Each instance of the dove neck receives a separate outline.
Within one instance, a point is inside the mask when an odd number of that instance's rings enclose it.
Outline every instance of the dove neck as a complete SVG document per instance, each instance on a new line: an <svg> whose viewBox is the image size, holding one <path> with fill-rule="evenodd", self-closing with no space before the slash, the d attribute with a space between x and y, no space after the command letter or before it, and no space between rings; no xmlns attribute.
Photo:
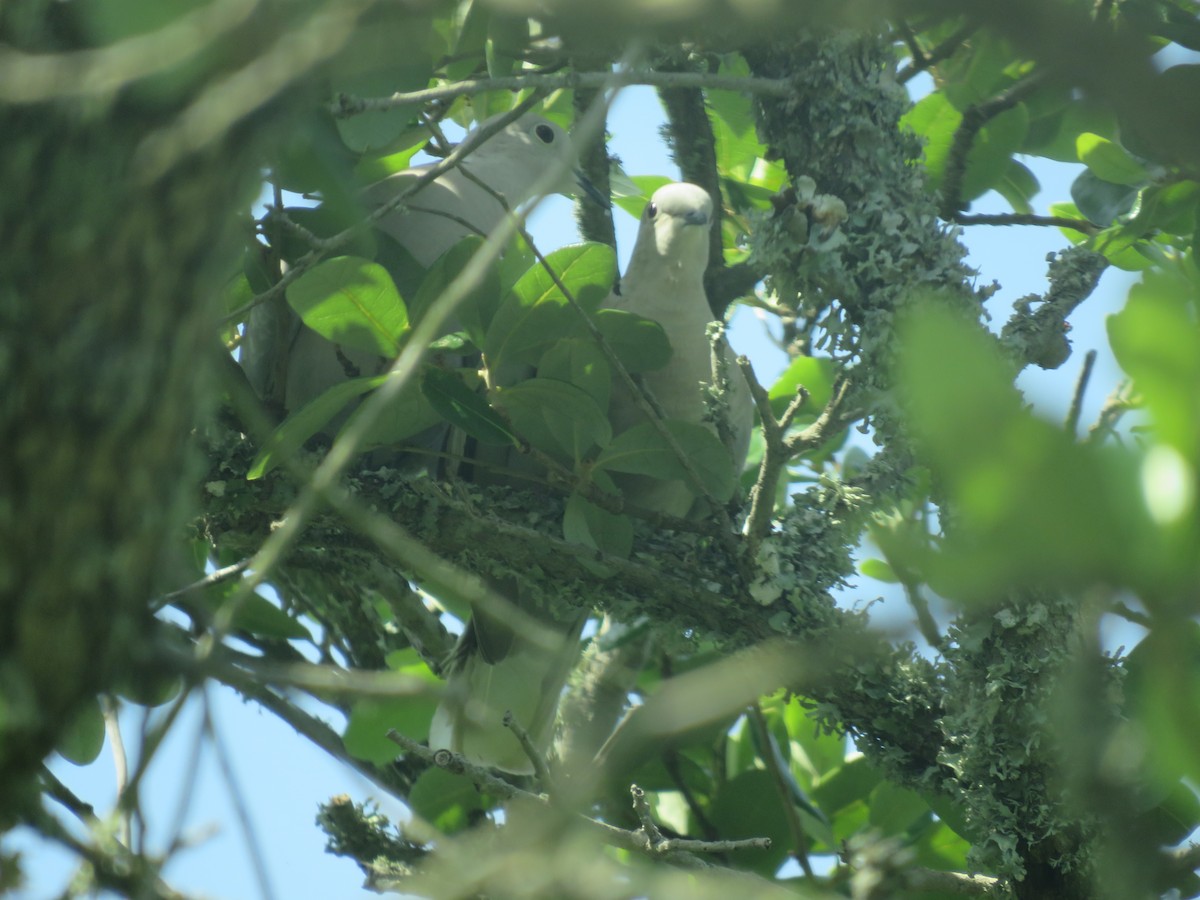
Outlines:
<svg viewBox="0 0 1200 900"><path fill-rule="evenodd" d="M639 309L643 314L661 311L678 313L681 300L707 309L703 284L704 265L693 260L667 259L656 259L648 261L635 254L622 280L622 293L628 297L637 296Z"/></svg>

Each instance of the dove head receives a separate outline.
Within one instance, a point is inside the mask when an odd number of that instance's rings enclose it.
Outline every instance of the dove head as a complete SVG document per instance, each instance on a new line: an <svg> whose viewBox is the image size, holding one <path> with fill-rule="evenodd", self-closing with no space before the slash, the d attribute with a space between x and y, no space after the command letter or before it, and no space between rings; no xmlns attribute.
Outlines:
<svg viewBox="0 0 1200 900"><path fill-rule="evenodd" d="M690 273L701 277L707 265L709 252L709 226L712 220L713 202L708 192L699 186L688 183L670 183L656 190L643 212L631 266L638 262L646 266L653 259L655 265L666 264L681 273Z"/></svg>
<svg viewBox="0 0 1200 900"><path fill-rule="evenodd" d="M536 184L551 167L557 164L563 169L560 181L549 186L548 192L571 193L575 180L576 153L567 132L556 124L536 114L526 114L513 121L470 154L461 164L474 175L502 195L511 206L517 206L532 197ZM481 123L480 129L495 121L494 117Z"/></svg>

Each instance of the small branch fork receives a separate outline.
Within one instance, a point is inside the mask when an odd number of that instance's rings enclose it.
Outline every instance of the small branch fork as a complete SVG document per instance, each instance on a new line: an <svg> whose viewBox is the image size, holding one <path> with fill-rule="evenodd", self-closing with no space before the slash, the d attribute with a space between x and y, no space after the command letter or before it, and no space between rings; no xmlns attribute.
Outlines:
<svg viewBox="0 0 1200 900"><path fill-rule="evenodd" d="M707 868L711 865L696 857L694 853L719 853L743 849L758 849L770 847L770 839L764 838L736 841L707 841L665 838L652 820L643 791L635 785L630 788L634 795L634 807L642 824L638 830L623 829L581 814L573 814L572 819L604 842L623 849L643 852L659 858L668 857L670 862L689 868ZM391 729L386 736L406 753L452 773L468 778L480 789L505 799L519 798L546 806L552 805L552 797L522 789L498 777L486 768L472 764L459 754L444 749L435 751ZM537 768L540 755L536 751L529 757ZM645 825L649 821L654 837ZM514 734L519 736L522 732L514 729ZM507 722L509 728L516 723Z"/></svg>
<svg viewBox="0 0 1200 900"><path fill-rule="evenodd" d="M780 417L775 418L767 391L756 380L749 360L742 355L737 362L747 380L762 422L764 450L758 478L750 493L750 509L745 530L748 540L747 554L750 559L755 559L758 546L769 531L779 479L793 457L819 445L860 416L858 409L845 409L852 385L850 380L841 377L835 385L830 401L814 422L799 432L789 436L787 432L797 415L809 399L809 392L800 385L796 395Z"/></svg>

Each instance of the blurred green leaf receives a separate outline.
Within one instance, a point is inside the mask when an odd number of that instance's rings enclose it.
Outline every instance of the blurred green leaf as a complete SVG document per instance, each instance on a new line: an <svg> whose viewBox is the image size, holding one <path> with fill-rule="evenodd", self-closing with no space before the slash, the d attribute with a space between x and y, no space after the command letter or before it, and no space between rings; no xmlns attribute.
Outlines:
<svg viewBox="0 0 1200 900"><path fill-rule="evenodd" d="M561 340L550 347L539 360L537 370L539 377L566 382L584 391L594 400L597 407L602 411L608 409L612 383L611 369L600 348L588 338L572 338Z"/></svg>
<svg viewBox="0 0 1200 900"><path fill-rule="evenodd" d="M689 481L678 457L652 423L646 422L629 429L613 439L596 460L595 467L621 473L645 475L665 480ZM692 423L670 420L665 423L709 491L719 501L727 500L732 494L735 484L732 462L728 452L717 437L706 427Z"/></svg>
<svg viewBox="0 0 1200 900"><path fill-rule="evenodd" d="M1076 140L1076 146L1078 157L1096 177L1103 181L1119 185L1135 186L1143 184L1148 178L1148 171L1116 143L1096 134L1086 132L1079 135Z"/></svg>
<svg viewBox="0 0 1200 900"><path fill-rule="evenodd" d="M410 305L410 314L413 321L418 321L454 280L459 276L483 243L483 239L474 235L464 238L442 254L430 267ZM456 316L477 346L482 346L485 331L500 302L500 276L498 266L494 264L487 268L482 279L466 295L457 307Z"/></svg>
<svg viewBox="0 0 1200 900"><path fill-rule="evenodd" d="M485 56L488 74L492 78L505 77L513 73L522 57L530 35L530 23L527 17L519 15L507 15L495 9L491 14L488 26L488 35L485 48Z"/></svg>
<svg viewBox="0 0 1200 900"><path fill-rule="evenodd" d="M532 378L509 388L495 389L492 394L492 402L505 412L518 433L536 447L546 452L565 454L570 461L579 462L594 447L607 445L612 437L612 430L606 414L589 394L572 384L548 378Z"/></svg>
<svg viewBox="0 0 1200 900"><path fill-rule="evenodd" d="M832 816L851 804L864 801L881 781L881 776L869 763L864 756L858 755L845 760L844 764L830 771L813 786L811 794L815 802L827 815Z"/></svg>
<svg viewBox="0 0 1200 900"><path fill-rule="evenodd" d="M1030 169L1015 159L1010 159L1003 176L994 186L996 191L1002 195L1016 213L1029 214L1034 211L1030 201L1037 195L1041 188L1040 184Z"/></svg>
<svg viewBox="0 0 1200 900"><path fill-rule="evenodd" d="M450 834L463 830L469 823L471 814L484 808L481 794L470 780L438 767L430 767L419 776L407 798L408 805L416 815L421 817L443 832Z"/></svg>
<svg viewBox="0 0 1200 900"><path fill-rule="evenodd" d="M368 8L347 43L329 63L328 76L332 93L367 98L382 97L426 87L433 72L433 54L439 42L430 20L398 5L382 4ZM403 107L374 111L336 119L337 128L346 146L356 153L374 153L390 148L405 134L415 114L413 107Z"/></svg>
<svg viewBox="0 0 1200 900"><path fill-rule="evenodd" d="M351 379L337 384L323 392L291 415L277 427L254 459L247 474L247 480L256 480L274 469L285 459L292 455L311 438L318 433L354 399L380 385L386 380L387 376L371 376Z"/></svg>
<svg viewBox="0 0 1200 900"><path fill-rule="evenodd" d="M1107 328L1110 344L1119 364L1133 379L1153 416L1159 435L1189 460L1200 458L1200 330L1196 320L1196 306L1200 293L1200 283L1182 270L1174 273L1158 271L1146 272L1141 282L1132 288L1124 310L1108 317Z"/></svg>
<svg viewBox="0 0 1200 900"><path fill-rule="evenodd" d="M967 156L959 200L971 201L1001 182L1008 171L1012 156L1022 144L1029 127L1029 112L1022 103L991 119L975 136ZM920 101L902 118L902 123L926 139L925 160L931 187L940 191L956 132L962 122L962 114L940 93L932 93Z"/></svg>
<svg viewBox="0 0 1200 900"><path fill-rule="evenodd" d="M872 790L868 803L870 810L869 820L873 826L886 836L897 836L906 834L923 819L928 820L931 814L929 804L916 792L883 780Z"/></svg>
<svg viewBox="0 0 1200 900"><path fill-rule="evenodd" d="M563 533L567 540L622 558L627 558L632 551L633 537L633 526L629 516L611 513L595 505L574 491L567 500L563 523Z"/></svg>
<svg viewBox="0 0 1200 900"><path fill-rule="evenodd" d="M761 769L749 769L736 775L720 787L709 808L709 817L723 839L731 840L764 837L771 838L770 850L738 850L737 863L768 877L772 876L787 856L792 843L783 803L788 801L780 797L771 774Z"/></svg>
<svg viewBox="0 0 1200 900"><path fill-rule="evenodd" d="M483 66L491 14L486 3L471 0L465 7L465 12L460 13L461 25L455 37L451 58L445 65L446 78L450 81L459 81L467 78Z"/></svg>
<svg viewBox="0 0 1200 900"><path fill-rule="evenodd" d="M418 383L409 383L377 416L359 443L359 452L366 452L381 447L392 447L400 445L443 421L443 417L420 388ZM339 439L348 429L355 427L362 410L359 405L334 436ZM373 380L381 386L390 378L400 377L398 373L379 376Z"/></svg>
<svg viewBox="0 0 1200 900"><path fill-rule="evenodd" d="M328 340L349 348L391 359L399 353L401 338L410 330L407 310L390 276L382 266L363 258L344 256L323 261L297 278L286 290L287 301L308 327Z"/></svg>
<svg viewBox="0 0 1200 900"><path fill-rule="evenodd" d="M667 365L672 354L670 343L661 325L654 321L623 310L609 309L600 309L593 316L596 326L627 371L632 374L661 369Z"/></svg>
<svg viewBox="0 0 1200 900"><path fill-rule="evenodd" d="M355 700L351 708L343 738L345 750L355 757L382 766L388 764L400 754L400 748L386 737L388 730L393 729L415 740L427 740L429 727L437 702L432 692L427 696L418 695L392 698L366 697Z"/></svg>
<svg viewBox="0 0 1200 900"><path fill-rule="evenodd" d="M514 438L505 422L488 404L485 398L470 388L464 380L474 375L465 371L448 371L429 366L422 375L421 389L434 408L449 422L483 443L501 445L514 443Z"/></svg>
<svg viewBox="0 0 1200 900"><path fill-rule="evenodd" d="M1071 196L1080 212L1090 221L1101 226L1107 225L1131 210L1138 194L1138 188L1109 183L1098 178L1090 169L1081 173L1073 182L1071 188Z"/></svg>
<svg viewBox="0 0 1200 900"><path fill-rule="evenodd" d="M507 364L523 362L532 364L553 343L574 328L578 315L541 264L534 264L523 275L500 305L486 331L483 348L489 367L501 369ZM578 303L591 313L609 293L616 272L615 254L608 245L589 243L565 247L548 255L547 262Z"/></svg>
<svg viewBox="0 0 1200 900"><path fill-rule="evenodd" d="M77 766L85 766L96 760L103 748L105 740L105 723L99 700L91 697L79 709L61 733L55 749L63 757Z"/></svg>
<svg viewBox="0 0 1200 900"><path fill-rule="evenodd" d="M781 416L795 397L799 387L804 387L810 394L797 420L815 419L831 399L835 370L833 361L826 358L797 356L767 391L772 410L776 416Z"/></svg>
<svg viewBox="0 0 1200 900"><path fill-rule="evenodd" d="M899 579L891 566L885 560L871 558L862 560L859 564L859 571L866 576L885 583L899 583Z"/></svg>

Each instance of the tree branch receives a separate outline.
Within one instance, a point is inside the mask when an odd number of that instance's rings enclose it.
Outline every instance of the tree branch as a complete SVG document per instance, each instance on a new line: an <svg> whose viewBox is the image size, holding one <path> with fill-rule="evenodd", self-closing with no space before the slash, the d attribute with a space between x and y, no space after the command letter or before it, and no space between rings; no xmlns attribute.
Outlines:
<svg viewBox="0 0 1200 900"><path fill-rule="evenodd" d="M790 80L718 75L688 72L626 71L622 72L574 72L551 75L526 75L463 81L441 87L395 94L382 98L358 98L339 93L330 107L331 113L338 118L455 98L490 91L506 90L515 91L533 90L546 93L559 90L603 89L639 85L674 88L690 88L733 91L786 97L795 91Z"/></svg>

